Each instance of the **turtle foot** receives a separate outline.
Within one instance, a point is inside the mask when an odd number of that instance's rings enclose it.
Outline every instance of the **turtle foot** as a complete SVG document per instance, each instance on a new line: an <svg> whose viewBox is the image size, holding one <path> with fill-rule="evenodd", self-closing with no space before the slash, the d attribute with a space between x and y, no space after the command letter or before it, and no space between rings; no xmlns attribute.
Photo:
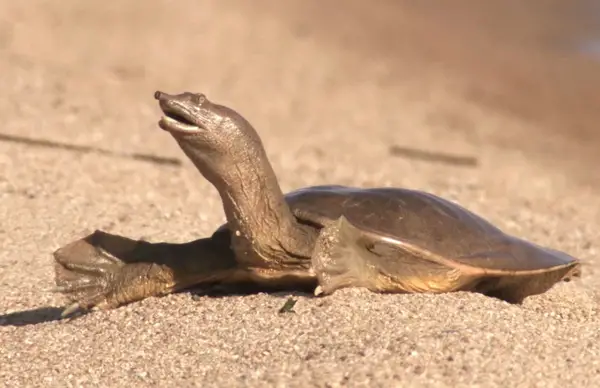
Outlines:
<svg viewBox="0 0 600 388"><path fill-rule="evenodd" d="M378 275L368 266L368 262L363 255L365 249L359 246L360 232L347 220L343 217L322 229L314 249L312 257L312 268L318 279L318 286L313 293L318 296L330 294L338 289L350 287L362 287L371 288Z"/></svg>
<svg viewBox="0 0 600 388"><path fill-rule="evenodd" d="M66 296L72 303L63 311L62 316L68 316L75 312L88 310L92 308L101 309L108 309L146 297L156 293L150 282L143 283L155 267L152 263L140 262L140 244L151 245L146 242L134 240L100 231L96 231L86 237L70 243L60 248L53 253L55 261L55 282L57 286L54 291L59 292Z"/></svg>

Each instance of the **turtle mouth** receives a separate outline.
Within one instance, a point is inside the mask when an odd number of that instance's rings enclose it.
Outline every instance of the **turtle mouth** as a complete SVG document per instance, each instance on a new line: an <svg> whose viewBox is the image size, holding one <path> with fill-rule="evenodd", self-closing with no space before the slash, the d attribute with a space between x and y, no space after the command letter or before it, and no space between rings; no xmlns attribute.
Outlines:
<svg viewBox="0 0 600 388"><path fill-rule="evenodd" d="M183 106L179 106L180 104L175 105L173 101L161 101L160 106L164 114L159 121L159 126L165 131L179 133L196 133L204 128L196 122L194 120L191 114Z"/></svg>

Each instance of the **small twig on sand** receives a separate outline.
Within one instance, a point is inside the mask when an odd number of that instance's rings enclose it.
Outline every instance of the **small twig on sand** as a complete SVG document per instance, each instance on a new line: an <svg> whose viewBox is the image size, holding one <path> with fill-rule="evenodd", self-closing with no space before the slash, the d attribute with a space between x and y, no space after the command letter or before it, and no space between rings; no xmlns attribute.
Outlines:
<svg viewBox="0 0 600 388"><path fill-rule="evenodd" d="M430 151L420 150L412 148L394 145L389 148L389 153L394 156L420 160L447 164L459 166L471 167L475 167L479 164L477 158L470 156L453 155Z"/></svg>

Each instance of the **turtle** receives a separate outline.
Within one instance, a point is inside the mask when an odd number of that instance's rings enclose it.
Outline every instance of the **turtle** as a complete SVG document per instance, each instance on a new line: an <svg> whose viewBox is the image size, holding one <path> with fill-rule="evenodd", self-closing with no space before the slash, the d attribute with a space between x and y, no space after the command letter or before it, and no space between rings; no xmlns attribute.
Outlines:
<svg viewBox="0 0 600 388"><path fill-rule="evenodd" d="M212 287L245 284L267 289L311 290L316 295L325 296L343 288L358 287L381 293L443 293L459 291L475 292L518 304L529 296L544 293L560 281L569 279L580 274L580 261L564 252L537 244L509 234L457 203L424 191L393 187L353 187L337 185L321 185L297 189L284 195L258 133L244 117L232 108L212 102L202 93L184 92L172 95L157 90L154 96L163 113L157 125L171 135L200 173L219 193L227 221L210 236L183 243L153 242L133 239L97 230L54 251L56 291L62 293L70 302L62 315L94 309L109 309L153 296L159 296L198 286Z"/></svg>

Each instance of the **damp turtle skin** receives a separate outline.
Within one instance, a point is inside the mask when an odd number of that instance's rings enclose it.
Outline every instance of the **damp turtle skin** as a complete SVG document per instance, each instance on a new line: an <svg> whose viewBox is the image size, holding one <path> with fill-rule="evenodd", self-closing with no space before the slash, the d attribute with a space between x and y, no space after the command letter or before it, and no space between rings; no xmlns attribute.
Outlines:
<svg viewBox="0 0 600 388"><path fill-rule="evenodd" d="M193 286L250 284L259 287L281 289L312 289L317 294L330 294L343 287L363 287L375 292L396 293L441 293L457 291L478 292L519 304L524 298L545 292L558 282L579 273L581 262L565 253L537 245L507 234L487 221L455 203L425 192L399 188L358 188L339 186L314 186L283 194L259 136L249 122L231 108L210 102L203 94L187 92L175 95L156 92L155 97L164 114L158 125L171 135L200 172L219 191L227 221L209 237L185 243L152 243L97 231L62 247L54 252L57 289L72 302L63 315L79 310L112 308L151 296L163 295Z"/></svg>

